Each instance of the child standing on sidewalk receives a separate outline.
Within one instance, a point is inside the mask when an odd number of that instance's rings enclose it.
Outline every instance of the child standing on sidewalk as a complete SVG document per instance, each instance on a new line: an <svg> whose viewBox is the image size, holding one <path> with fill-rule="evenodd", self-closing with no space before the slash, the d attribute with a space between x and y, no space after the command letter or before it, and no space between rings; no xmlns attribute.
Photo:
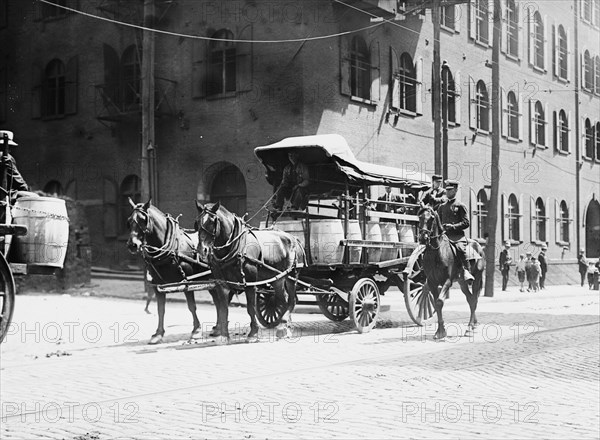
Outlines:
<svg viewBox="0 0 600 440"><path fill-rule="evenodd" d="M524 256L522 253L519 258L519 260L516 265L516 274L520 283L520 292L524 292L525 271L525 263Z"/></svg>
<svg viewBox="0 0 600 440"><path fill-rule="evenodd" d="M538 292L539 290L539 282L541 270L541 266L539 262L536 258L537 257L532 256L531 259L532 264L531 265L531 278L532 288L533 292Z"/></svg>

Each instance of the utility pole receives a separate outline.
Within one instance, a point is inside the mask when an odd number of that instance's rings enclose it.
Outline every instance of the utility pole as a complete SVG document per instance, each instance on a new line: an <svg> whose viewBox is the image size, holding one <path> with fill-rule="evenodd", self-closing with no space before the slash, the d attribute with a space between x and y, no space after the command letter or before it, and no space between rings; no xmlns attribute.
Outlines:
<svg viewBox="0 0 600 440"><path fill-rule="evenodd" d="M433 63L432 86L433 120L434 118L434 162L435 174L443 174L443 178L446 179L447 175L442 173L442 165L443 159L442 154L441 131L441 110L440 76L441 72L440 51L440 36L441 30L440 15L441 11L440 0L433 0L432 6L433 36ZM416 98L421 100L421 97Z"/></svg>
<svg viewBox="0 0 600 440"><path fill-rule="evenodd" d="M153 171L153 164L149 160L149 156L154 157L155 151L155 129L154 124L155 120L154 116L155 100L154 96L155 82L154 67L155 47L154 32L144 29L142 41L141 80L142 129L141 162L141 193L142 201L146 201L152 197L157 204L157 195L154 186ZM154 0L144 0L144 6L143 11L144 17L143 21L145 27L153 29L155 20L155 5Z"/></svg>
<svg viewBox="0 0 600 440"><path fill-rule="evenodd" d="M449 67L446 61L444 61L441 68L442 82L442 144L441 148L442 154L442 174L444 179L448 179L448 118L449 114L448 95Z"/></svg>
<svg viewBox="0 0 600 440"><path fill-rule="evenodd" d="M501 16L502 12L501 7L500 0L494 0L493 21L492 71L492 97L491 101L492 111L492 136L491 159L491 191L488 212L488 221L489 235L486 247L486 263L485 296L492 297L494 289L494 281L496 254L496 236L498 216L499 184L500 177L499 168L500 142L500 123L501 119L500 96L500 71L499 66L500 56Z"/></svg>

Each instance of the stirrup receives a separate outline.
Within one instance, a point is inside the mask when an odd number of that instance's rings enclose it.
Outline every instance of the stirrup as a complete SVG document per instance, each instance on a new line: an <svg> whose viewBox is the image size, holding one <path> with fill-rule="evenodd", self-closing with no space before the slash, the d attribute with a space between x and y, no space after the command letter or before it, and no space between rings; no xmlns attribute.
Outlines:
<svg viewBox="0 0 600 440"><path fill-rule="evenodd" d="M473 282L475 278L474 277L470 272L469 270L465 269L464 268L463 276L464 280L468 283L472 283Z"/></svg>

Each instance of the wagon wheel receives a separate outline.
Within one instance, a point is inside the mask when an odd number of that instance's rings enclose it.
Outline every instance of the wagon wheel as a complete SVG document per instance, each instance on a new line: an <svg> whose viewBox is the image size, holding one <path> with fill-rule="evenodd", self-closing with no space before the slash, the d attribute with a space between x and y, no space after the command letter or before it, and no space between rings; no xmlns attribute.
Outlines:
<svg viewBox="0 0 600 440"><path fill-rule="evenodd" d="M423 255L425 248L424 246L419 246L413 252L410 257L404 272L404 282L403 289L406 308L409 315L413 322L420 326L435 316L434 298L426 283L425 273L422 266L423 262Z"/></svg>
<svg viewBox="0 0 600 440"><path fill-rule="evenodd" d="M317 303L323 315L329 319L336 322L340 322L344 320L349 316L348 303L341 298L337 294L331 293L323 293L316 296Z"/></svg>
<svg viewBox="0 0 600 440"><path fill-rule="evenodd" d="M274 292L261 290L256 292L256 316L261 325L267 328L275 328L280 322L287 308L287 304L281 299L277 297Z"/></svg>
<svg viewBox="0 0 600 440"><path fill-rule="evenodd" d="M360 333L368 333L375 325L380 309L380 297L379 290L375 282L369 278L362 278L357 281L349 295L349 299L350 315Z"/></svg>
<svg viewBox="0 0 600 440"><path fill-rule="evenodd" d="M13 313L15 300L15 285L13 276L9 266L3 254L0 254L0 343L3 341L11 321Z"/></svg>

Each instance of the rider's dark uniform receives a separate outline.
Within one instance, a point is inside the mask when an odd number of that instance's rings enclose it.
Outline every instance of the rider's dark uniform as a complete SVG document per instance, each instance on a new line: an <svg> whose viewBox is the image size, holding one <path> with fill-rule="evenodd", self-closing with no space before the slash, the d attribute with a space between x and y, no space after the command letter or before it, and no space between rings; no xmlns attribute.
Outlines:
<svg viewBox="0 0 600 440"><path fill-rule="evenodd" d="M450 241L454 243L459 251L458 256L466 273L464 274L467 279L472 279L465 255L466 251L467 239L465 235L464 230L468 228L470 224L468 213L466 205L452 197L439 206L437 210L439 216L442 224ZM446 180L446 187L458 187L458 181Z"/></svg>
<svg viewBox="0 0 600 440"><path fill-rule="evenodd" d="M446 201L446 190L440 186L436 189L434 188L432 183L432 187L423 193L421 200L424 204L431 206L434 210L438 209L440 205ZM432 182L438 181L442 181L442 176L434 175L432 178Z"/></svg>

